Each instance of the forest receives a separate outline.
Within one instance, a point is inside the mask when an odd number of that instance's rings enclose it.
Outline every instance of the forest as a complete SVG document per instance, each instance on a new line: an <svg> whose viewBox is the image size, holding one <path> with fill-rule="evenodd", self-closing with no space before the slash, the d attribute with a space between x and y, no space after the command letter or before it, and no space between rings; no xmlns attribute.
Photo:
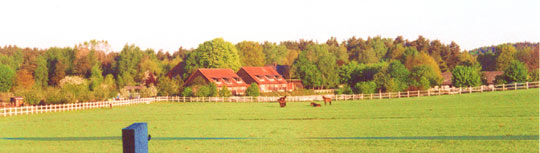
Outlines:
<svg viewBox="0 0 540 153"><path fill-rule="evenodd" d="M296 41L267 42L244 41L234 44L221 38L216 38L202 43L196 48L188 49L181 47L175 51L142 49L134 44L127 44L119 51L113 51L106 40L92 40L69 47L53 47L44 49L32 48L22 48L11 44L0 48L0 100L6 101L10 96L22 96L28 104L41 104L68 103L103 100L119 96L127 97L128 92L125 86L142 85L141 96L146 97L160 95L199 96L231 96L225 92L217 92L215 85L184 87L184 80L198 68L229 68L236 71L243 66L286 65L290 66L290 75L285 78L301 79L305 89L337 89L336 94L365 93L429 89L442 83L442 72L452 72L452 84L457 87L477 86L487 83L481 71L504 71L503 75L497 76L496 83L504 83L538 81L539 63L539 43L522 42L502 44L470 50L462 50L457 43L444 44L438 40L430 40L421 36L411 41L399 36L395 38L385 38L378 36L365 39L352 37L340 42L333 36L325 42L301 39ZM195 89L204 87L204 90Z"/></svg>

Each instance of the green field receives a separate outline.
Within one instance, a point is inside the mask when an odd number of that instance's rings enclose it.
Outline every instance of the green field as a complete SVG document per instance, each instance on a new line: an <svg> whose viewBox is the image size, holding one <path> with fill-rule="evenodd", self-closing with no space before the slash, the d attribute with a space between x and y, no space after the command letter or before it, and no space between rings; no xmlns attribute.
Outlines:
<svg viewBox="0 0 540 153"><path fill-rule="evenodd" d="M98 109L0 118L0 152L122 152L121 129L135 122L148 122L149 132L153 138L149 143L150 152L539 152L538 136L539 132L539 89L526 90L429 97L359 101L339 101L330 106L316 108L310 107L308 103L288 103L286 108L280 108L277 103L167 103L141 104L110 109ZM180 137L234 137L255 139L196 140L190 139L181 140L174 139ZM377 139L311 139L307 137L388 137ZM531 136L535 139L503 139L513 136ZM504 138L498 139L491 137L480 139L460 136L496 136ZM22 140L9 140L4 138L31 138ZM438 139L414 139L421 136ZM455 136L441 138L435 136Z"/></svg>

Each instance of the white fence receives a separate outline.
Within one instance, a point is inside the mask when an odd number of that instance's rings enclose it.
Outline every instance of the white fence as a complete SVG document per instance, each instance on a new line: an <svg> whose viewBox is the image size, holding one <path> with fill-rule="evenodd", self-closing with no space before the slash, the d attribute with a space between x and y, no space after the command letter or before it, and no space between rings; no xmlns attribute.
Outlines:
<svg viewBox="0 0 540 153"><path fill-rule="evenodd" d="M68 104L56 104L37 106L13 107L0 109L0 116L11 116L27 114L33 114L49 112L59 112L63 111L76 110L122 106L134 104L149 103L156 101L187 102L275 102L281 97L275 96L267 96L251 97L249 96L237 97L171 97L165 97L143 98L126 100L95 102L76 103ZM363 94L339 95L328 94L323 96L331 98L334 100L363 100L378 99L401 98L447 95L462 94L484 92L489 92L524 89L535 88L539 88L539 82L528 82L524 83L504 84L492 86L484 86L464 88L435 89L420 91L390 92L385 93ZM285 101L289 102L322 101L322 95L311 95L307 96L288 96Z"/></svg>
<svg viewBox="0 0 540 153"><path fill-rule="evenodd" d="M145 103L149 103L155 101L155 98L143 98L139 99L119 100L110 101L92 102L61 104L40 105L34 106L10 107L0 109L0 116L12 116L28 114L36 114L50 112L61 112L65 111L78 110L98 108L105 108L121 106L136 104Z"/></svg>

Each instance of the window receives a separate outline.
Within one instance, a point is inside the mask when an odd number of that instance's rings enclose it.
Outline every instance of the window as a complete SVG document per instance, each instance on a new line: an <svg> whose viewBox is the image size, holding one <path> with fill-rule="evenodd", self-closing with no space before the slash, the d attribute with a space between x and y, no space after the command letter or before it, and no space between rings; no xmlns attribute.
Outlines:
<svg viewBox="0 0 540 153"><path fill-rule="evenodd" d="M264 81L264 78L260 75L256 75L256 78L260 80L258 81Z"/></svg>
<svg viewBox="0 0 540 153"><path fill-rule="evenodd" d="M278 80L283 80L283 78L279 75L275 75L275 76L277 79Z"/></svg>
<svg viewBox="0 0 540 153"><path fill-rule="evenodd" d="M232 78L238 83L242 83L242 80L240 78L236 77Z"/></svg>
<svg viewBox="0 0 540 153"><path fill-rule="evenodd" d="M274 77L270 75L266 75L266 78L270 81L274 81Z"/></svg>
<svg viewBox="0 0 540 153"><path fill-rule="evenodd" d="M231 82L230 78L223 78L224 82L228 84L231 84Z"/></svg>
<svg viewBox="0 0 540 153"><path fill-rule="evenodd" d="M220 80L217 78L212 78L213 81L217 84L221 84Z"/></svg>

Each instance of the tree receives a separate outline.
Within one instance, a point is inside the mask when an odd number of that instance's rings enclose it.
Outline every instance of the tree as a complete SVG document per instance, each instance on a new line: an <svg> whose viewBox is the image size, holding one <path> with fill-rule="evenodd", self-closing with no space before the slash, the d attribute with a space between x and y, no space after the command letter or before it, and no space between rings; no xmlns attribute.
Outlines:
<svg viewBox="0 0 540 153"><path fill-rule="evenodd" d="M497 57L496 60L496 64L497 70L506 70L507 68L510 64L515 58L516 50L511 44L505 44L501 45L498 45L496 48L496 53Z"/></svg>
<svg viewBox="0 0 540 153"><path fill-rule="evenodd" d="M482 83L481 75L479 67L468 66L464 66L458 65L452 71L452 82L453 86L460 87L473 87L481 85Z"/></svg>
<svg viewBox="0 0 540 153"><path fill-rule="evenodd" d="M125 83L119 84L120 87L123 87L124 85L135 81L133 77L133 76L137 76L139 63L141 63L141 61L144 55L144 51L143 53L140 48L134 45L128 45L126 44L121 51L117 58L116 72L116 76L119 81L121 77ZM129 77L129 80L126 80L126 77Z"/></svg>
<svg viewBox="0 0 540 153"><path fill-rule="evenodd" d="M13 71L9 66L2 64L0 64L0 92L6 92L10 90L13 84L14 79L15 75L14 69Z"/></svg>
<svg viewBox="0 0 540 153"><path fill-rule="evenodd" d="M244 66L263 66L265 63L265 55L262 47L259 43L251 41L243 41L237 44L236 45L236 49L237 47L240 56L241 64Z"/></svg>
<svg viewBox="0 0 540 153"><path fill-rule="evenodd" d="M159 77L157 85L158 93L159 96L167 96L174 95L178 94L178 83L174 80L166 76L162 76L160 77Z"/></svg>
<svg viewBox="0 0 540 153"><path fill-rule="evenodd" d="M228 88L228 87L224 85L219 91L219 96L224 97L229 97L231 96L231 92Z"/></svg>
<svg viewBox="0 0 540 153"><path fill-rule="evenodd" d="M275 43L268 42L264 42L263 46L263 51L265 55L265 64L269 65L272 64L279 64L281 65L286 63L287 62L287 58L286 57L288 54L288 50L286 46L282 45L278 45Z"/></svg>
<svg viewBox="0 0 540 153"><path fill-rule="evenodd" d="M49 73L49 79L50 77L49 84L54 85L58 85L59 81L64 78L66 74L65 71L65 66L63 62L59 60L55 60L50 64L54 65L52 70L51 68L52 73Z"/></svg>
<svg viewBox="0 0 540 153"><path fill-rule="evenodd" d="M93 91L94 91L99 88L100 85L103 80L102 69L101 71L100 65L96 63L91 69L90 84L90 90Z"/></svg>
<svg viewBox="0 0 540 153"><path fill-rule="evenodd" d="M46 59L42 56L38 56L35 61L36 65L36 69L34 71L33 76L35 80L35 86L39 88L46 87L48 84L48 72L47 63Z"/></svg>
<svg viewBox="0 0 540 153"><path fill-rule="evenodd" d="M539 68L539 51L538 47L536 48L529 47L525 47L517 50L516 56L516 60L523 62L528 68L529 71L534 71L534 70Z"/></svg>
<svg viewBox="0 0 540 153"><path fill-rule="evenodd" d="M528 71L526 67L522 62L516 60L512 60L514 61L511 61L507 68L505 70L503 76L504 79L507 83L524 82L528 81Z"/></svg>
<svg viewBox="0 0 540 153"><path fill-rule="evenodd" d="M247 88L246 93L246 95L249 96L258 96L260 95L260 91L258 90L260 90L259 86L255 83L253 83Z"/></svg>
<svg viewBox="0 0 540 153"><path fill-rule="evenodd" d="M412 85L418 89L423 90L429 89L429 88L433 86L438 85L441 83L442 79L441 75L433 69L433 67L426 65L418 65L420 66L415 66L411 71L411 85Z"/></svg>
<svg viewBox="0 0 540 153"><path fill-rule="evenodd" d="M240 59L236 47L231 43L226 41L221 38L217 38L210 41L207 41L199 45L199 47L193 52L189 54L186 60L186 73L190 74L194 72L197 68L229 68L234 70L238 70L241 66Z"/></svg>
<svg viewBox="0 0 540 153"><path fill-rule="evenodd" d="M310 63L307 58L303 56L300 56L297 60L293 66L294 71L296 72L296 76L297 76L302 80L302 84L306 87L309 88L313 88L321 86L322 82L321 73L315 64Z"/></svg>
<svg viewBox="0 0 540 153"><path fill-rule="evenodd" d="M16 72L16 81L15 86L16 84L17 88L26 89L31 89L34 84L34 79L32 75L28 70L24 69L21 69Z"/></svg>

